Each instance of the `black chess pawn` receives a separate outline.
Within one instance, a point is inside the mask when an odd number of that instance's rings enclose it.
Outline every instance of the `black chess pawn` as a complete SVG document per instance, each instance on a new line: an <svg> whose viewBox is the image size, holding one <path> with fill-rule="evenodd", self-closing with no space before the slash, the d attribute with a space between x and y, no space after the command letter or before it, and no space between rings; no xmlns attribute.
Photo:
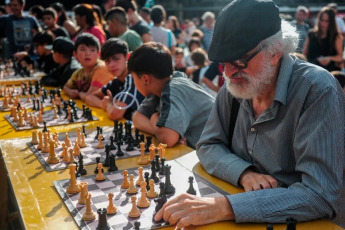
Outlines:
<svg viewBox="0 0 345 230"><path fill-rule="evenodd" d="M118 129L118 120L114 120L114 127L112 132L115 133Z"/></svg>
<svg viewBox="0 0 345 230"><path fill-rule="evenodd" d="M122 143L120 144L123 145L122 134L123 133L119 130L118 129L117 142L118 142Z"/></svg>
<svg viewBox="0 0 345 230"><path fill-rule="evenodd" d="M170 165L166 165L164 166L165 178L165 188L164 190L166 195L173 195L175 192L175 188L171 183L170 177L171 173L171 167Z"/></svg>
<svg viewBox="0 0 345 230"><path fill-rule="evenodd" d="M110 150L116 150L116 148L114 144L114 137L112 136L110 136Z"/></svg>
<svg viewBox="0 0 345 230"><path fill-rule="evenodd" d="M97 131L96 136L93 138L96 140L98 140L98 137L100 133L100 127L98 126L96 127Z"/></svg>
<svg viewBox="0 0 345 230"><path fill-rule="evenodd" d="M140 225L142 224L138 221L137 220L134 224L134 230L140 230Z"/></svg>
<svg viewBox="0 0 345 230"><path fill-rule="evenodd" d="M75 118L73 114L73 111L71 111L71 117L69 121L70 123L74 123L75 122Z"/></svg>
<svg viewBox="0 0 345 230"><path fill-rule="evenodd" d="M121 148L121 142L118 141L117 144L117 149L116 156L120 157L124 156L124 153Z"/></svg>
<svg viewBox="0 0 345 230"><path fill-rule="evenodd" d="M159 197L166 197L165 188L165 183L164 182L160 182L159 184L160 192L158 196Z"/></svg>
<svg viewBox="0 0 345 230"><path fill-rule="evenodd" d="M78 173L81 175L85 175L87 174L87 170L84 168L83 155L81 154L80 153L78 162L79 166L78 169Z"/></svg>
<svg viewBox="0 0 345 230"><path fill-rule="evenodd" d="M117 131L113 134L115 134L114 141L114 142L118 142L118 131Z"/></svg>
<svg viewBox="0 0 345 230"><path fill-rule="evenodd" d="M77 112L78 111L76 106L74 106L73 109L73 115L75 120L79 120L79 118Z"/></svg>
<svg viewBox="0 0 345 230"><path fill-rule="evenodd" d="M193 186L194 181L194 177L190 176L188 179L189 185L189 187L187 191L186 191L187 193L192 195L196 195L196 191Z"/></svg>
<svg viewBox="0 0 345 230"><path fill-rule="evenodd" d="M116 156L112 154L111 154L109 158L109 165L108 172L117 171L118 169L118 167L116 165Z"/></svg>
<svg viewBox="0 0 345 230"><path fill-rule="evenodd" d="M266 227L266 230L273 230L273 226L270 224L269 223Z"/></svg>
<svg viewBox="0 0 345 230"><path fill-rule="evenodd" d="M152 143L152 137L151 136L147 136L146 139L145 152L148 153L149 153L149 148Z"/></svg>
<svg viewBox="0 0 345 230"><path fill-rule="evenodd" d="M40 109L40 102L38 98L36 101L36 110L39 111Z"/></svg>
<svg viewBox="0 0 345 230"><path fill-rule="evenodd" d="M36 106L35 99L32 99L32 103L33 105L32 110L37 110Z"/></svg>
<svg viewBox="0 0 345 230"><path fill-rule="evenodd" d="M165 175L164 168L165 158L161 158L161 166L159 171L159 175Z"/></svg>
<svg viewBox="0 0 345 230"><path fill-rule="evenodd" d="M86 126L84 123L82 126L82 133L84 134L85 138L87 137L86 130Z"/></svg>
<svg viewBox="0 0 345 230"><path fill-rule="evenodd" d="M119 122L118 126L118 130L121 134L122 136L123 132L123 123L121 122Z"/></svg>
<svg viewBox="0 0 345 230"><path fill-rule="evenodd" d="M102 137L102 141L106 140L105 139L103 135L103 128L100 127L99 129L99 133Z"/></svg>
<svg viewBox="0 0 345 230"><path fill-rule="evenodd" d="M155 156L155 160L156 164L155 162L156 168L156 172L159 172L160 170L160 164L159 159L160 161L159 156L157 153Z"/></svg>
<svg viewBox="0 0 345 230"><path fill-rule="evenodd" d="M100 163L100 157L96 157L96 167L94 171L95 174L99 173L98 172L98 163ZM103 166L102 168L102 174L104 171Z"/></svg>
<svg viewBox="0 0 345 230"><path fill-rule="evenodd" d="M98 227L97 225L96 230L110 230L110 227L107 222L107 209L105 208L100 209L102 208L98 209L97 208L98 218Z"/></svg>
<svg viewBox="0 0 345 230"><path fill-rule="evenodd" d="M155 183L158 183L159 181L159 177L157 177L156 172L156 170L155 161L152 161L151 164L151 172L150 179L153 179Z"/></svg>
<svg viewBox="0 0 345 230"><path fill-rule="evenodd" d="M56 105L57 107L57 114L59 115L63 114L62 113L60 105Z"/></svg>
<svg viewBox="0 0 345 230"><path fill-rule="evenodd" d="M133 151L134 150L133 141L133 137L131 136L129 136L127 140L128 146L127 144L126 151Z"/></svg>
<svg viewBox="0 0 345 230"><path fill-rule="evenodd" d="M155 208L155 211L153 215L153 222L156 223L164 221L163 218L161 220L157 221L154 220L154 218L156 214L163 206L167 201L167 197L165 196L161 197L158 197L153 200L157 203L157 204Z"/></svg>
<svg viewBox="0 0 345 230"><path fill-rule="evenodd" d="M82 106L82 115L81 116L85 118L86 118L86 106L84 103Z"/></svg>
<svg viewBox="0 0 345 230"><path fill-rule="evenodd" d="M87 108L87 120L90 121L94 120L92 113L92 109Z"/></svg>
<svg viewBox="0 0 345 230"><path fill-rule="evenodd" d="M108 144L105 145L105 150L106 156L105 160L103 164L103 166L108 167L109 167L109 159L110 149L110 145Z"/></svg>
<svg viewBox="0 0 345 230"><path fill-rule="evenodd" d="M137 147L141 147L138 145L140 145L139 134L139 129L135 129L135 139L133 145Z"/></svg>
<svg viewBox="0 0 345 230"><path fill-rule="evenodd" d="M293 218L287 218L286 220L287 226L286 230L296 230L296 228L297 220Z"/></svg>
<svg viewBox="0 0 345 230"><path fill-rule="evenodd" d="M146 183L146 189L148 192L150 188L149 183L149 172L145 172L144 174L144 178Z"/></svg>
<svg viewBox="0 0 345 230"><path fill-rule="evenodd" d="M44 126L42 131L44 132L42 133L48 132L46 121L43 121L43 126Z"/></svg>

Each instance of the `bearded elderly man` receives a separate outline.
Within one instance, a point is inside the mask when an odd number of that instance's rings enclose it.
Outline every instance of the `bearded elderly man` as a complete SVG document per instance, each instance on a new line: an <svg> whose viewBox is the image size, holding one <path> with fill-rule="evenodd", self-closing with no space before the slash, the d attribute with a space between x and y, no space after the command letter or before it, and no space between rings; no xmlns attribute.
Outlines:
<svg viewBox="0 0 345 230"><path fill-rule="evenodd" d="M301 222L321 218L344 218L344 210L340 210L340 199L344 194L344 133L345 99L343 91L335 79L326 70L301 60L289 54L295 50L298 39L295 29L279 18L279 10L271 0L235 0L225 7L218 16L209 52L210 60L224 63L224 75L226 83L217 96L215 104L197 146L197 155L207 172L234 185L243 187L246 192L218 198L202 198L186 194L181 195L167 202L155 217L156 221L162 218L179 227L198 225L225 220L234 220L238 222L285 222L287 218L294 218ZM238 103L239 110L234 107Z"/></svg>

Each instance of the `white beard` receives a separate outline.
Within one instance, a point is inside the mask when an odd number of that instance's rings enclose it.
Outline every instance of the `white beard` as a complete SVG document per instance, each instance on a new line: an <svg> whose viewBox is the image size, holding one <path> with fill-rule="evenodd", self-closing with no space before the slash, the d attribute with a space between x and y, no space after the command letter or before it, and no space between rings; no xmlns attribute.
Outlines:
<svg viewBox="0 0 345 230"><path fill-rule="evenodd" d="M243 78L245 82L235 83L231 83L230 76L226 76L225 71L223 74L225 81L227 89L234 97L244 99L251 99L256 97L262 94L267 88L267 86L271 84L274 77L274 72L275 68L266 61L262 63L261 69L252 76L250 76L243 72L238 72L232 75L232 77L238 77Z"/></svg>

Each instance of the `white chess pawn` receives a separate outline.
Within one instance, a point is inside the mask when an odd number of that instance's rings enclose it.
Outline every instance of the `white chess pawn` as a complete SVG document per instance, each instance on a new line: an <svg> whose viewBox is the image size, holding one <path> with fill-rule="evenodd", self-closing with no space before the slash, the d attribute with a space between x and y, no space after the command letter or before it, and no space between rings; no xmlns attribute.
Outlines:
<svg viewBox="0 0 345 230"><path fill-rule="evenodd" d="M130 177L129 188L127 189L127 193L130 194L136 194L138 190L135 186L134 181L134 175L132 174L130 174L129 179Z"/></svg>
<svg viewBox="0 0 345 230"><path fill-rule="evenodd" d="M137 208L136 201L137 200L136 196L131 196L132 209L131 209L129 213L129 217L136 218L140 216L141 214L140 210Z"/></svg>
<svg viewBox="0 0 345 230"><path fill-rule="evenodd" d="M107 214L115 214L117 211L117 209L113 202L114 195L113 193L109 193L108 196L109 204L107 208Z"/></svg>
<svg viewBox="0 0 345 230"><path fill-rule="evenodd" d="M146 185L147 185L145 181L142 181L140 185L141 189L140 188L141 196L138 202L137 201L137 206L141 208L146 208L150 206L150 202L147 198L146 193Z"/></svg>

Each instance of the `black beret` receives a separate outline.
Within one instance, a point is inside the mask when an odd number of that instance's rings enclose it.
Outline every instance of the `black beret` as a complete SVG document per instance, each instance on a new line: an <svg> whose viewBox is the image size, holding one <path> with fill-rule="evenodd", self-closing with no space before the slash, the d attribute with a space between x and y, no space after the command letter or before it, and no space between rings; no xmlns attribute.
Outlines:
<svg viewBox="0 0 345 230"><path fill-rule="evenodd" d="M235 0L226 6L219 14L217 18L211 43L209 49L208 56L211 61L224 62L233 61L238 59L245 55L249 51L256 47L261 41L275 34L281 30L281 20L279 16L279 10L272 0Z"/></svg>

